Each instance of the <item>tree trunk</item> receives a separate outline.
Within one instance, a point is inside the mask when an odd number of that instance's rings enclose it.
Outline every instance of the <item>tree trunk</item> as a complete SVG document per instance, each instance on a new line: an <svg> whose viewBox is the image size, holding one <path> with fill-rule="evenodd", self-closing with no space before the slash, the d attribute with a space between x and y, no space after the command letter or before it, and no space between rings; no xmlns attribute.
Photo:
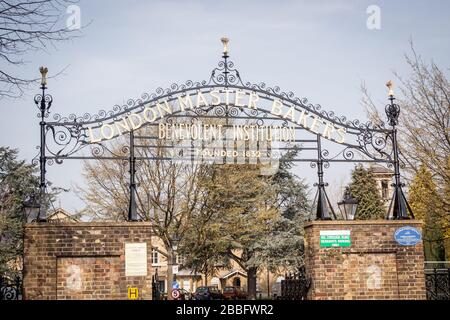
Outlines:
<svg viewBox="0 0 450 320"><path fill-rule="evenodd" d="M172 289L173 275L172 270L174 254L173 253L171 249L167 250L167 299L169 300L173 300L172 295Z"/></svg>
<svg viewBox="0 0 450 320"><path fill-rule="evenodd" d="M204 273L204 286L207 286L208 284L208 270L209 269L205 268Z"/></svg>
<svg viewBox="0 0 450 320"><path fill-rule="evenodd" d="M253 300L257 299L256 298L256 278L257 268L249 268L247 271L247 283L248 299Z"/></svg>

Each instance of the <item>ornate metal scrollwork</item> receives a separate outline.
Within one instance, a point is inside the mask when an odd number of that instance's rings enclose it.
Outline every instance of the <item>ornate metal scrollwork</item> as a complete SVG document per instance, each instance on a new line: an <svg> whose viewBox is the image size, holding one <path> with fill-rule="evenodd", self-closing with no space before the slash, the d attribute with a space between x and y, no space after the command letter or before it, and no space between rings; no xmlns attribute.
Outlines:
<svg viewBox="0 0 450 320"><path fill-rule="evenodd" d="M330 157L329 154L323 156L324 160L331 161L335 160L354 161L360 158L355 158L357 153L364 160L369 161L390 163L393 161L392 156L392 150L387 148L391 138L390 131L380 132L366 128L362 131L351 133L356 136L355 143L343 143L344 148L335 155Z"/></svg>
<svg viewBox="0 0 450 320"><path fill-rule="evenodd" d="M388 104L385 108L385 112L388 118L390 126L396 126L398 123L398 121L400 113L400 106L397 104L393 103L394 99L392 97L392 103Z"/></svg>
<svg viewBox="0 0 450 320"><path fill-rule="evenodd" d="M223 85L244 85L241 78L238 70L234 66L234 62L225 59L219 62L217 67L212 70L210 78L208 84Z"/></svg>
<svg viewBox="0 0 450 320"><path fill-rule="evenodd" d="M5 300L17 300L22 299L22 279L19 277L14 278L16 279L11 279L0 276L0 301Z"/></svg>
<svg viewBox="0 0 450 320"><path fill-rule="evenodd" d="M40 112L37 115L38 118L41 118L42 114L42 110L44 112L44 116L46 119L49 115L49 110L53 102L53 97L49 94L44 94L46 93L42 94L39 94L35 95L34 100L35 103Z"/></svg>
<svg viewBox="0 0 450 320"><path fill-rule="evenodd" d="M61 164L64 159L75 155L83 149L89 146L91 157L98 158L105 156L114 157L126 157L129 153L129 147L125 145L119 150L113 150L107 145L108 141L91 143L86 133L87 129L80 124L74 123L76 124L50 124L46 126L47 138L51 138L46 144L46 150L51 157L54 157L57 164ZM52 159L47 160L49 165L53 164Z"/></svg>
<svg viewBox="0 0 450 320"><path fill-rule="evenodd" d="M266 83L262 82L258 84L254 84L250 82L245 82L245 88L255 90L268 96L276 96L302 108L315 113L320 116L338 125L359 130L375 130L386 131L385 124L382 122L374 124L370 121L362 123L357 119L349 120L344 116L336 116L334 112L322 110L322 106L319 104L313 104L309 102L307 98L299 98L295 96L294 92L291 91L287 92L282 91L279 86L270 87L266 85Z"/></svg>
<svg viewBox="0 0 450 320"><path fill-rule="evenodd" d="M427 295L427 300L450 300L450 268L444 268L440 269L425 269L425 280Z"/></svg>
<svg viewBox="0 0 450 320"><path fill-rule="evenodd" d="M51 143L47 143L46 149L52 156L64 158L69 156L77 152L87 145L89 144L87 138L86 129L78 124L72 124L70 125L47 125L46 130L47 136L52 138ZM60 159L56 161L59 163Z"/></svg>
<svg viewBox="0 0 450 320"><path fill-rule="evenodd" d="M18 294L19 292L17 288L10 286L0 287L0 296L3 298L0 300L18 300Z"/></svg>
<svg viewBox="0 0 450 320"><path fill-rule="evenodd" d="M175 100L177 96L205 90L212 90L216 87L229 87L238 90L249 90L269 99L281 99L286 105L295 107L297 111L303 110L313 113L334 124L347 128L347 133L355 137L355 142L343 143L344 149L332 157L326 149L322 154L325 168L334 160L345 161L357 161L356 153L370 160L390 163L392 161L390 152L386 152L387 146L390 142L390 130L386 129L384 123L374 124L370 122L362 123L358 120L347 120L345 116L339 117L332 111L324 111L319 104L312 104L305 98L298 98L292 91L286 92L282 91L279 86L270 87L263 82L255 84L249 82L243 83L239 72L225 53L224 57L212 71L209 81L193 81L189 80L182 84L173 83L168 89L158 88L152 93L145 93L136 99L130 99L123 105L116 105L109 111L101 110L96 114L85 113L81 116L71 114L66 117L56 114L52 117L54 121L47 124L47 133L53 141L53 146L47 145L47 149L51 155L57 158L55 162L60 163L61 159L71 157L87 146L91 145L91 156L97 158L108 156L127 156L127 152L111 150L105 142L94 143L89 140L87 133L88 128L97 128L107 123L122 119L133 112L137 113L141 112L149 105L164 100ZM254 123L258 125L264 125L264 119L274 115L269 114L269 110L244 108L231 105L220 104L216 106L204 107L184 110L185 114L191 116L191 123L199 120L202 116L217 117L248 117ZM52 98L48 95L37 95L34 102L38 105L43 98L51 105ZM278 122L282 126L288 127L290 120L280 118ZM165 121L173 122L172 116L167 116Z"/></svg>

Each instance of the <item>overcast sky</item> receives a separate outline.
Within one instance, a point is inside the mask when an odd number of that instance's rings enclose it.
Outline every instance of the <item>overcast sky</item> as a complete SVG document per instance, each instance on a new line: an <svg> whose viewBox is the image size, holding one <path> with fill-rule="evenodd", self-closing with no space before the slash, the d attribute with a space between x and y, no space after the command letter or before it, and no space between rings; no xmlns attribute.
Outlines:
<svg viewBox="0 0 450 320"><path fill-rule="evenodd" d="M313 103L320 103L325 110L333 110L339 115L366 120L366 115L360 103L360 83L364 81L381 109L386 103L386 81L392 78L392 70L408 76L404 55L409 52L409 39L413 39L416 51L426 60L433 60L445 70L450 66L450 1L444 1L316 1L153 1L131 0L127 1L81 0L79 4L82 25L90 23L82 32L82 37L51 47L45 52L36 52L25 57L28 63L16 72L30 79L39 76L38 68L42 65L48 66L50 75L67 67L63 75L49 81L49 93L53 95L54 101L51 111L65 115L71 113L82 114L86 112L95 113L101 109L108 110L130 98L138 98L142 92L152 92L158 87L166 87L175 82L207 79L221 56L221 36L230 37L230 54L245 81L279 86L285 91L294 91L298 97L306 97ZM37 152L36 147L39 143L39 129L33 97L39 91L37 86L27 91L22 99L0 99L0 145L19 148L20 156L30 161ZM48 168L48 179L60 186L70 188L76 183L82 184L80 163L72 160ZM333 164L326 171L326 180L332 184L330 191L333 197L338 183L348 178L352 165ZM377 5L381 12L380 29L369 29L367 7ZM61 204L71 212L81 208L81 203L72 192L61 196ZM296 172L311 184L315 182L315 171L306 164L297 167Z"/></svg>

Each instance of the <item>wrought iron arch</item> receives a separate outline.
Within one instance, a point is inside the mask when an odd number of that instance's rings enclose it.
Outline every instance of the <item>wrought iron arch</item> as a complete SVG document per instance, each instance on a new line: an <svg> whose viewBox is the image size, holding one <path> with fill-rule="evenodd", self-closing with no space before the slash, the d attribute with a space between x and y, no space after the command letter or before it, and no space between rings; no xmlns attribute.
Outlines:
<svg viewBox="0 0 450 320"><path fill-rule="evenodd" d="M270 87L263 83L243 82L240 74L228 55L228 45L226 40L222 59L212 71L208 81L187 81L182 84L173 84L166 88L159 88L151 94L145 93L136 99L129 99L125 105L116 105L109 111L102 110L93 115L86 113L81 116L73 114L66 116L54 114L51 121L47 121L53 100L52 96L46 93L46 68L41 68L42 81L41 86L42 93L37 95L34 100L39 109L41 140L38 154L32 162L40 164L41 180L40 202L41 206L39 219L45 222L46 165L59 164L68 159L120 160L130 162L130 195L129 220L137 220L135 196L136 192L135 173L136 160L168 160L168 156L143 158L135 155L135 149L141 147L136 141L145 137L139 135L138 130L145 127L167 121L173 121L178 117L197 119L210 117L215 119L226 118L229 126L228 119L252 121L257 125L262 125L266 121L277 122L281 128L289 126L296 130L305 130L314 135L314 139L294 139L294 143L312 143L313 147L304 147L303 149L317 151L315 158L298 158L293 161L311 162L311 167L317 168L318 178L316 219L330 219L334 212L325 191L326 184L323 180L323 169L329 166L330 162L382 162L394 167L395 175L395 191L387 218L406 219L412 214L402 190L403 185L400 180L400 161L398 156L397 133L396 128L400 107L395 103L390 84L389 103L386 107L386 112L391 128L386 128L383 122L375 124L371 122L362 123L358 120L349 120L343 116L339 117L334 112L322 110L322 106L312 104L305 98L298 98L292 91L284 92L277 86ZM195 107L172 110L165 115L160 111L160 117L143 123L135 128L130 118L145 113L148 108L165 104L169 106L182 98L191 97L192 94L203 95L215 91L223 93L235 92L235 96L239 93L249 94L249 104L238 104L234 102L206 103ZM124 133L120 130L104 139L93 139L93 132L115 124L121 120L128 124L128 130L123 125ZM302 117L311 117L319 120L329 128L327 135L307 126L305 121L295 120L295 113L300 113ZM112 150L106 142L125 134L129 135L129 144L124 146L119 150ZM339 151L331 155L329 150L322 148L323 138L343 147ZM344 133L354 139L350 142L338 141L330 136L334 129ZM289 110L285 115L273 112L275 104ZM87 156L78 154L86 147L90 147L91 155ZM256 107L256 101L251 105L252 95L260 103L264 101L265 105ZM272 110L268 109L272 101Z"/></svg>

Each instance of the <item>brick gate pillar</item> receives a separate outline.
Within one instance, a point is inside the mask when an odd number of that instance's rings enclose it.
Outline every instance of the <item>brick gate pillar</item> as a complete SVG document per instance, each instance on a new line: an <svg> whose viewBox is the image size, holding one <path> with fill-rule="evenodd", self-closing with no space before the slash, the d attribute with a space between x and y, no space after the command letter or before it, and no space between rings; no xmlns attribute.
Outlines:
<svg viewBox="0 0 450 320"><path fill-rule="evenodd" d="M151 227L149 222L83 222L79 223L34 223L25 225L24 246L24 299L129 299L129 288L131 298L136 298L136 291L138 299L151 299L152 292L151 287L152 274L151 265Z"/></svg>
<svg viewBox="0 0 450 320"><path fill-rule="evenodd" d="M409 226L415 228L421 232L422 221L412 220L393 221L389 220L369 220L367 221L314 221L305 225L305 257L306 271L312 282L308 295L308 299L316 300L325 299L426 299L423 245L421 241L414 245L401 245L394 239L394 233L400 228ZM336 240L326 240L335 238L335 234L340 235L339 247L329 246Z"/></svg>

